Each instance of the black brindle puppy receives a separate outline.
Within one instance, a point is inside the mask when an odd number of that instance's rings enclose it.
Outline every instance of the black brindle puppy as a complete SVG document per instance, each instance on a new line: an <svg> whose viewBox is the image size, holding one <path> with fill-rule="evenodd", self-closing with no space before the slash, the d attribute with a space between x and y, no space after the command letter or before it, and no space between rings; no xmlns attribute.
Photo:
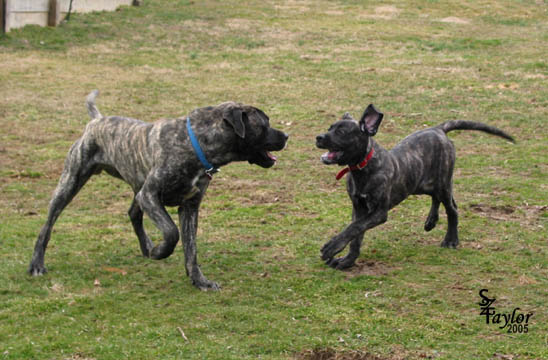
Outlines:
<svg viewBox="0 0 548 360"><path fill-rule="evenodd" d="M432 230L438 220L439 206L442 202L446 210L448 221L448 229L441 247L456 248L459 242L457 229L458 221L457 206L453 197L452 186L452 178L455 159L455 147L446 134L453 130L478 130L505 138L513 142L513 138L501 130L479 122L463 121L450 121L434 127L415 132L404 139L391 150L387 151L373 140L384 115L377 111L373 105L368 105L358 123L347 112L341 120L333 124L327 133L316 137L316 147L329 150L321 158L324 164L335 164L348 166L337 175L337 180L349 172L347 180L347 190L353 205L352 223L323 246L321 250L322 259L330 266L339 269L351 267L359 255L361 245L365 231L385 222L387 218L388 211L412 194L424 194L432 196L432 205L424 227L426 231ZM333 258L346 247L350 242L350 251L345 257Z"/></svg>
<svg viewBox="0 0 548 360"><path fill-rule="evenodd" d="M129 216L144 256L159 260L171 255L179 239L179 230L167 212L164 206L178 206L184 251L186 271L195 286L203 290L218 289L218 284L209 280L203 275L197 262L195 239L198 221L198 209L214 172L220 167L233 161L247 161L265 168L273 166L277 159L269 152L283 150L288 137L285 133L270 127L268 118L263 111L251 106L228 102L216 106L197 109L185 117L148 123L129 118L113 116L103 118L95 104L96 91L88 95L87 106L91 119L83 134L72 146L67 156L61 177L51 200L47 220L38 237L29 269L31 275L45 274L44 257L53 226L59 215L92 175L105 171L114 177L122 179L132 187L135 195L129 211ZM144 231L142 213L146 213L163 234L163 242L155 246ZM194 134L206 162L198 159L198 152L191 142L189 134ZM206 169L204 164L211 165L211 169Z"/></svg>

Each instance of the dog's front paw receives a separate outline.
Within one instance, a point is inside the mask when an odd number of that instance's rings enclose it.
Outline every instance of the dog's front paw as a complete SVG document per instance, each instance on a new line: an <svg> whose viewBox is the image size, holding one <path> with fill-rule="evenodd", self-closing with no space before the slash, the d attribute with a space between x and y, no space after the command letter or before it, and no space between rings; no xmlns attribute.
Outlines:
<svg viewBox="0 0 548 360"><path fill-rule="evenodd" d="M335 255L342 251L346 246L347 242L339 236L335 236L329 241L325 243L321 250L321 258L326 261L331 261Z"/></svg>
<svg viewBox="0 0 548 360"><path fill-rule="evenodd" d="M29 266L28 273L33 276L40 276L45 274L46 272L47 274L47 270L44 265L38 265L30 263L32 264Z"/></svg>
<svg viewBox="0 0 548 360"><path fill-rule="evenodd" d="M334 258L330 260L326 261L326 264L333 268L338 270L342 270L347 269L355 265L355 257L351 257L347 256L338 258Z"/></svg>
<svg viewBox="0 0 548 360"><path fill-rule="evenodd" d="M170 244L160 243L154 247L150 253L150 256L152 259L159 260L169 257L173 252L175 246L171 246Z"/></svg>
<svg viewBox="0 0 548 360"><path fill-rule="evenodd" d="M197 281L192 282L194 286L203 291L219 291L221 288L219 284L204 278Z"/></svg>

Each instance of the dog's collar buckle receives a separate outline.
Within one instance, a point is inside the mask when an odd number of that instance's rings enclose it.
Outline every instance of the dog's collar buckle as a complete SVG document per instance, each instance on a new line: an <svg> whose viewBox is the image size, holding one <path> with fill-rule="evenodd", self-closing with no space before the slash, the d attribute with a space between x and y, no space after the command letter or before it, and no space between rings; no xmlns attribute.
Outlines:
<svg viewBox="0 0 548 360"><path fill-rule="evenodd" d="M364 160L356 165L346 167L339 172L338 172L336 176L336 180L339 180L347 174L348 172L356 170L360 170L362 169L366 166L373 156L374 152L374 148L372 147L370 151L364 159Z"/></svg>
<svg viewBox="0 0 548 360"><path fill-rule="evenodd" d="M198 158L205 169L205 173L211 180L214 174L220 171L220 169L216 168L211 164L207 160L202 150L198 140L193 132L190 120L190 117L187 117L187 123L186 121L188 135L195 153Z"/></svg>
<svg viewBox="0 0 548 360"><path fill-rule="evenodd" d="M206 175L210 180L212 179L214 174L221 171L220 170L220 169L212 167L212 168L204 170Z"/></svg>

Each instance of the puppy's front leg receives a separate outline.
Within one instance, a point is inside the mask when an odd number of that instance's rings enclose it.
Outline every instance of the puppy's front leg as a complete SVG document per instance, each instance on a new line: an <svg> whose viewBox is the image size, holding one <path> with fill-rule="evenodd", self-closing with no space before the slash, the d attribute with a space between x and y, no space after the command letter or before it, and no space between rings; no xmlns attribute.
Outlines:
<svg viewBox="0 0 548 360"><path fill-rule="evenodd" d="M383 223L387 220L387 210L377 210L371 214L359 217L354 221L341 233L334 237L323 246L321 250L322 258L324 260L329 264L333 261L333 257L344 249L350 241L353 241L350 258L348 260L353 260L351 264L357 258L356 251L359 255L359 247L365 231ZM336 263L334 263L335 267L339 268ZM345 264L347 267L352 265Z"/></svg>

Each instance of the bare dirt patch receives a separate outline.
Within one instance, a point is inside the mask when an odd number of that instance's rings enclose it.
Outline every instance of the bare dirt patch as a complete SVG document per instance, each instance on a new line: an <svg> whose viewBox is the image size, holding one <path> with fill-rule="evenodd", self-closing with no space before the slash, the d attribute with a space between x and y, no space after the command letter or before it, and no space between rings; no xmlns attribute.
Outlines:
<svg viewBox="0 0 548 360"><path fill-rule="evenodd" d="M395 270L396 268L390 266L384 263L379 261L369 260L358 260L355 265L351 268L344 271L347 278L351 278L362 275L375 276L381 276L386 275Z"/></svg>
<svg viewBox="0 0 548 360"><path fill-rule="evenodd" d="M227 19L226 22L226 26L231 29L234 30L249 30L258 28L262 27L262 23L259 21L237 18L233 18L231 19Z"/></svg>
<svg viewBox="0 0 548 360"><path fill-rule="evenodd" d="M304 360L390 360L394 360L397 358L387 357L381 357L365 352L357 350L353 350L339 351L329 348L323 349L306 350L297 355L295 359Z"/></svg>
<svg viewBox="0 0 548 360"><path fill-rule="evenodd" d="M375 7L373 11L370 9L366 9L361 12L358 17L364 19L384 19L386 20L396 18L400 12L400 11L397 7L390 5L379 6Z"/></svg>
<svg viewBox="0 0 548 360"><path fill-rule="evenodd" d="M304 1L288 0L290 1L285 1L283 5L278 4L273 7L278 10L289 11L293 11L295 12L302 13L310 11L310 6L313 2L308 0Z"/></svg>
<svg viewBox="0 0 548 360"><path fill-rule="evenodd" d="M541 216L545 216L548 211L548 205L530 205L526 204L519 206L502 205L496 206L483 204L473 204L469 205L469 209L473 212L488 218L499 221L516 221L525 226L533 226L537 224Z"/></svg>
<svg viewBox="0 0 548 360"><path fill-rule="evenodd" d="M447 17L440 20L440 22L448 23L459 24L465 25L470 23L470 21L469 20L451 16L452 17Z"/></svg>

